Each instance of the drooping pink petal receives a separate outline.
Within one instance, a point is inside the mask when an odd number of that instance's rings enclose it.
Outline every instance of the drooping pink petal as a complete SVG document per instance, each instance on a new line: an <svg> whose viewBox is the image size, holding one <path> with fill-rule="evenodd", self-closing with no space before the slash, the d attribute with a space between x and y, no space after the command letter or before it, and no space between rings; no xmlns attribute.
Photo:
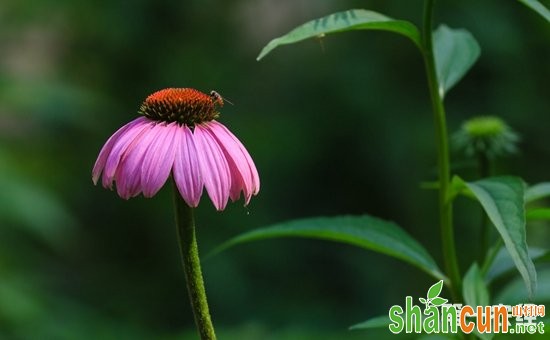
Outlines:
<svg viewBox="0 0 550 340"><path fill-rule="evenodd" d="M204 184L200 168L197 149L194 140L193 133L186 125L177 127L175 142L177 150L175 156L173 168L173 174L178 190L187 204L191 207L198 206L202 193Z"/></svg>
<svg viewBox="0 0 550 340"><path fill-rule="evenodd" d="M112 151L114 146L121 136L131 129L140 124L146 118L140 117L126 124L115 132L107 141L102 148L92 170L92 178L94 185L96 185L103 170L106 164L108 158Z"/></svg>
<svg viewBox="0 0 550 340"><path fill-rule="evenodd" d="M219 128L218 124L213 124L210 122L203 125L207 131L209 133L216 139L225 156L229 166L231 177L230 199L235 202L240 196L241 191L243 191L246 198L250 197L252 184L250 180L251 177L250 170L245 158L239 148L232 139L227 135L223 129Z"/></svg>
<svg viewBox="0 0 550 340"><path fill-rule="evenodd" d="M120 160L120 163L116 170L115 177L117 192L121 198L128 199L136 196L142 192L141 177L141 173L144 156L148 149L163 131L162 129L157 128L157 124L151 124L130 143Z"/></svg>
<svg viewBox="0 0 550 340"><path fill-rule="evenodd" d="M229 167L224 154L214 137L201 125L196 125L193 134L198 153L198 157L202 176L208 194L217 210L223 210L228 202L231 185L231 177Z"/></svg>
<svg viewBox="0 0 550 340"><path fill-rule="evenodd" d="M238 199L241 189L245 197L245 205L249 203L251 196L258 193L260 186L259 176L255 165L247 150L235 135L234 135L222 124L216 121L212 121L207 124L211 132L219 143L227 158L231 170L232 180L237 182L232 182L231 193L232 200Z"/></svg>
<svg viewBox="0 0 550 340"><path fill-rule="evenodd" d="M152 197L159 191L166 181L172 168L176 151L175 142L176 133L179 128L178 123L173 122L167 125L160 123L154 126L150 133L155 135L155 138L151 140L151 143L146 152L143 159L141 173L141 188L145 197Z"/></svg>
<svg viewBox="0 0 550 340"><path fill-rule="evenodd" d="M133 121L137 123L131 127L116 140L108 157L103 172L102 183L105 188L112 188L113 182L120 162L123 156L127 151L128 148L134 141L138 137L148 128L153 126L154 122L144 117L141 117Z"/></svg>

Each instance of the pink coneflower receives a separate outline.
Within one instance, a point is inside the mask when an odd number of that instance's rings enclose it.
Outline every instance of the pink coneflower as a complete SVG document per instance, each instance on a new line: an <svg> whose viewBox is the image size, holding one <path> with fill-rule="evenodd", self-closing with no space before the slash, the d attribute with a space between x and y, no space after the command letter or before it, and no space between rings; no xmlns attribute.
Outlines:
<svg viewBox="0 0 550 340"><path fill-rule="evenodd" d="M215 120L219 115L218 106L223 106L223 98L213 90L210 95L190 88L169 88L154 93L145 100L140 109L142 116L130 122L121 128L110 137L101 150L92 171L92 180L96 185L103 172L102 183L105 188L112 188L115 182L118 195L126 200L142 193L146 197L152 197L159 191L171 174L183 199L191 207L196 207L199 203L204 187L217 210L223 210L229 198L233 201L238 200L242 191L244 195L245 205L249 203L251 196L257 194L260 186L258 172L248 152L239 140L223 125Z"/></svg>

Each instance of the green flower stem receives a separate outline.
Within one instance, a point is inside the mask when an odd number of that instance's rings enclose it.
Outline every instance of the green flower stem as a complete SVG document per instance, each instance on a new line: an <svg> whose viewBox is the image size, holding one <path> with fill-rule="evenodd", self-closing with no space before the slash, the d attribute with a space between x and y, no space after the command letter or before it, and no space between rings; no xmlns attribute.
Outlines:
<svg viewBox="0 0 550 340"><path fill-rule="evenodd" d="M201 269L195 230L195 225L193 209L189 207L180 195L174 182L174 203L176 212L175 217L181 256L186 279L188 293L196 324L201 340L215 340L216 336L211 319L208 306Z"/></svg>
<svg viewBox="0 0 550 340"><path fill-rule="evenodd" d="M477 154L478 166L478 170L480 179L482 179L490 176L491 172L491 163L486 151L478 151Z"/></svg>
<svg viewBox="0 0 550 340"><path fill-rule="evenodd" d="M452 296L455 301L460 301L461 284L461 280L455 248L453 224L452 203L449 198L450 178L450 169L449 150L445 111L442 96L439 91L439 82L437 77L435 61L433 49L432 22L434 0L426 0L424 10L423 39L423 54L434 116L436 141L438 157L439 203L440 224L443 253L446 272L451 281L451 290Z"/></svg>

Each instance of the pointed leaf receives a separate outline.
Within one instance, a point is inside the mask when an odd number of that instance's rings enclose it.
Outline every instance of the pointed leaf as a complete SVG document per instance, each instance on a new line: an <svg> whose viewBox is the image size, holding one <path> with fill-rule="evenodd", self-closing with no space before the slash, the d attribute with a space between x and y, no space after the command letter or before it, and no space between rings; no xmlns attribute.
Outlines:
<svg viewBox="0 0 550 340"><path fill-rule="evenodd" d="M448 299L443 298L439 297L435 297L431 302L433 306L439 306L444 304L448 302Z"/></svg>
<svg viewBox="0 0 550 340"><path fill-rule="evenodd" d="M439 295L441 293L443 285L443 281L441 279L440 281L431 286L428 291L427 296L429 299L433 299Z"/></svg>
<svg viewBox="0 0 550 340"><path fill-rule="evenodd" d="M510 272L511 270L515 269L515 265L508 252L506 249L500 249L485 276L486 280L490 282L499 277ZM550 256L550 250L540 248L530 247L528 248L529 257L535 262L544 261L546 257ZM538 280L540 281L540 277Z"/></svg>
<svg viewBox="0 0 550 340"><path fill-rule="evenodd" d="M438 279L445 279L444 275L424 247L394 223L366 215L358 216L322 217L301 219L281 223L248 232L229 240L213 251L214 254L233 246L246 242L276 238L289 237L295 237L321 239L339 242L357 246L401 259L423 270Z"/></svg>
<svg viewBox="0 0 550 340"><path fill-rule="evenodd" d="M480 270L477 264L478 263L474 263L467 272L464 277L463 282L463 294L465 303L471 306L485 306L489 304L489 293Z"/></svg>
<svg viewBox="0 0 550 340"><path fill-rule="evenodd" d="M427 304L427 300L421 297L420 296L419 300L421 303L426 304Z"/></svg>
<svg viewBox="0 0 550 340"><path fill-rule="evenodd" d="M498 303L513 305L520 303L526 303L530 300L526 293L521 280L518 278L513 280L503 287L503 288L497 295L492 303L495 304L500 304ZM546 267L539 270L540 282L540 286L532 300L533 303L550 303L550 268Z"/></svg>
<svg viewBox="0 0 550 340"><path fill-rule="evenodd" d="M475 306L485 306L489 305L489 293L481 272L476 262L474 263L466 273L463 280L463 294L465 303L475 308ZM474 333L478 339L487 340L492 339L494 335L489 333L480 333L474 328Z"/></svg>
<svg viewBox="0 0 550 340"><path fill-rule="evenodd" d="M420 46L420 37L418 29L411 22L400 20L396 20L379 13L362 9L354 9L336 13L307 22L284 35L274 39L265 46L257 58L258 61L278 46L298 42L309 38L320 37L328 34L353 30L382 30L394 32L405 36L412 40L418 46Z"/></svg>
<svg viewBox="0 0 550 340"><path fill-rule="evenodd" d="M536 0L517 0L522 3L536 12L543 17L546 21L550 22L550 10L543 5L543 4Z"/></svg>
<svg viewBox="0 0 550 340"><path fill-rule="evenodd" d="M525 283L529 296L533 296L536 289L536 275L535 268L527 250L525 223L524 194L524 183L520 178L512 177L494 177L466 184L481 204L483 208L503 239L504 243Z"/></svg>
<svg viewBox="0 0 550 340"><path fill-rule="evenodd" d="M390 320L388 315L383 315L375 317L374 317L363 322L353 325L349 327L349 330L374 329L372 328L386 328L390 325Z"/></svg>
<svg viewBox="0 0 550 340"><path fill-rule="evenodd" d="M543 198L550 197L550 182L543 182L535 185L531 186L525 190L525 199L526 203L538 200Z"/></svg>
<svg viewBox="0 0 550 340"><path fill-rule="evenodd" d="M471 33L464 29L451 29L445 25L441 25L435 30L433 38L434 50L434 55L439 83L440 87L439 92L442 97L462 78L475 62L478 58L480 54L480 48L477 42L471 34Z"/></svg>

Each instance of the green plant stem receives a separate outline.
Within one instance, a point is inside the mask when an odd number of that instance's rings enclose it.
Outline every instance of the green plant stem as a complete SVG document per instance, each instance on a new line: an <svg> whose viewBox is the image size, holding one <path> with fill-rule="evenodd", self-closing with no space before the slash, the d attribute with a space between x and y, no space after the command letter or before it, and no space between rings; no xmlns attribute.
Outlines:
<svg viewBox="0 0 550 340"><path fill-rule="evenodd" d="M214 340L216 337L209 311L202 273L201 269L195 230L195 223L194 219L193 208L189 207L179 194L175 184L173 186L174 196L175 216L182 263L186 279L188 293L196 324L201 340Z"/></svg>
<svg viewBox="0 0 550 340"><path fill-rule="evenodd" d="M484 151L478 151L477 153L478 167L478 171L480 179L482 179L490 176L491 172L491 163L489 158L486 152Z"/></svg>
<svg viewBox="0 0 550 340"><path fill-rule="evenodd" d="M438 157L439 187L439 205L440 223L443 254L446 272L451 281L451 290L452 296L455 301L460 301L461 284L461 280L455 248L453 224L452 203L449 198L450 178L450 169L449 150L445 111L442 96L439 91L439 82L437 78L435 61L433 49L432 22L434 0L426 0L424 10L423 39L423 54L434 116L436 141Z"/></svg>
<svg viewBox="0 0 550 340"><path fill-rule="evenodd" d="M489 245L491 236L491 230L487 216L483 208L481 210L480 235L480 246L479 250L478 259L479 263L484 263L487 253L489 249ZM477 154L479 175L480 179L482 179L490 176L491 170L490 161L487 153L483 151L479 151Z"/></svg>

